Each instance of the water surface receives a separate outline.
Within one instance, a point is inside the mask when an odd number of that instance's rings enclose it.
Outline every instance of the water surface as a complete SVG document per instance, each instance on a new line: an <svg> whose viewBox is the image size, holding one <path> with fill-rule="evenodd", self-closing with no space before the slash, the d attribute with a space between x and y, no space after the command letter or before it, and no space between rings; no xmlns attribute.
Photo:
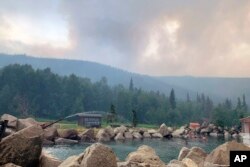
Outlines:
<svg viewBox="0 0 250 167"><path fill-rule="evenodd" d="M143 145L147 145L155 149L156 152L162 160L166 163L173 159L177 159L180 149L184 146L190 148L194 146L200 147L202 148L208 153L210 152L219 145L223 144L226 140L223 138L210 138L206 141L200 140L202 139L188 140L187 143L184 139L175 138L170 140L166 139L154 139L134 140L121 142L111 141L113 142L104 143L109 146L113 149L116 154L117 157L121 160L125 160L128 154L131 152L135 151L139 146ZM66 159L68 157L73 155L77 155L83 152L87 147L91 145L92 144L77 144L75 145L57 145L48 147L44 147L44 149L54 156L62 160Z"/></svg>

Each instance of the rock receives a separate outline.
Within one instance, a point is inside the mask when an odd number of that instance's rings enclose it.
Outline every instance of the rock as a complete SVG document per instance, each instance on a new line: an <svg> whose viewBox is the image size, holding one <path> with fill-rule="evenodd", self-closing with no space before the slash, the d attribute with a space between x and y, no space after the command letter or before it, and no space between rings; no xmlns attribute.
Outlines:
<svg viewBox="0 0 250 167"><path fill-rule="evenodd" d="M135 139L142 139L142 135L138 132L133 132L133 134L132 134Z"/></svg>
<svg viewBox="0 0 250 167"><path fill-rule="evenodd" d="M55 144L59 145L70 144L76 144L79 142L76 140L67 139L63 138L59 138L55 139Z"/></svg>
<svg viewBox="0 0 250 167"><path fill-rule="evenodd" d="M40 126L40 124L32 118L27 118L25 119L18 119L17 124L17 129L18 131L22 129L26 128L30 126Z"/></svg>
<svg viewBox="0 0 250 167"><path fill-rule="evenodd" d="M163 136L159 133L153 133L152 136L152 138L163 138Z"/></svg>
<svg viewBox="0 0 250 167"><path fill-rule="evenodd" d="M106 142L110 141L110 137L111 138L107 130L105 129L100 129L97 134L96 137L97 138L99 142Z"/></svg>
<svg viewBox="0 0 250 167"><path fill-rule="evenodd" d="M44 145L48 145L46 146L50 145L54 145L55 143L54 142L49 140L43 139L42 145L43 144Z"/></svg>
<svg viewBox="0 0 250 167"><path fill-rule="evenodd" d="M224 137L227 139L231 137L230 133L227 131L224 132Z"/></svg>
<svg viewBox="0 0 250 167"><path fill-rule="evenodd" d="M183 125L181 128L177 129L174 131L173 130L172 136L175 137L181 137L182 134L183 136L185 129Z"/></svg>
<svg viewBox="0 0 250 167"><path fill-rule="evenodd" d="M17 127L17 118L9 114L4 114L1 116L1 120L8 120L8 126L14 129L18 128Z"/></svg>
<svg viewBox="0 0 250 167"><path fill-rule="evenodd" d="M146 132L147 132L147 129L145 128L139 128L138 132L142 135Z"/></svg>
<svg viewBox="0 0 250 167"><path fill-rule="evenodd" d="M3 165L9 163L13 163L20 166L36 166L38 163L42 148L42 137L43 131L40 126L30 126L11 135L3 139L0 143L0 165Z"/></svg>
<svg viewBox="0 0 250 167"><path fill-rule="evenodd" d="M81 137L81 142L95 142L95 136L94 129L90 128L92 129L88 129L84 131L84 132L79 135L80 139Z"/></svg>
<svg viewBox="0 0 250 167"><path fill-rule="evenodd" d="M133 139L133 135L129 132L125 132L124 135L125 139Z"/></svg>
<svg viewBox="0 0 250 167"><path fill-rule="evenodd" d="M202 167L204 166L204 162L207 155L205 151L201 148L197 147L192 147L191 149L185 157L186 158L190 159L196 163L198 167Z"/></svg>
<svg viewBox="0 0 250 167"><path fill-rule="evenodd" d="M209 129L208 128L205 128L201 129L200 133L202 134L206 134L210 133Z"/></svg>
<svg viewBox="0 0 250 167"><path fill-rule="evenodd" d="M229 141L231 142L227 142L221 145L216 148L206 157L205 162L211 163L212 164L225 165L229 165L229 158L230 150L234 150L237 151L237 150L244 151L250 151L250 147L247 146L241 143L239 143L235 141Z"/></svg>
<svg viewBox="0 0 250 167"><path fill-rule="evenodd" d="M69 157L61 163L58 167L80 167L79 157L77 156L71 156Z"/></svg>
<svg viewBox="0 0 250 167"><path fill-rule="evenodd" d="M213 132L213 133L208 134L212 137L218 137L218 134Z"/></svg>
<svg viewBox="0 0 250 167"><path fill-rule="evenodd" d="M74 140L78 140L79 138L77 130L73 129L60 129L62 130L58 130L58 136L61 138L70 139Z"/></svg>
<svg viewBox="0 0 250 167"><path fill-rule="evenodd" d="M127 127L126 127L123 125L121 125L121 126L114 129L115 136L116 135L119 133L125 133L127 131Z"/></svg>
<svg viewBox="0 0 250 167"><path fill-rule="evenodd" d="M163 123L160 127L159 129L159 133L164 137L168 135L169 135L168 127Z"/></svg>
<svg viewBox="0 0 250 167"><path fill-rule="evenodd" d="M14 130L10 128L6 128L5 132L3 136L4 137L6 137L15 133L15 131Z"/></svg>
<svg viewBox="0 0 250 167"><path fill-rule="evenodd" d="M181 161L188 167L198 167L198 165L192 160L188 158L185 158Z"/></svg>
<svg viewBox="0 0 250 167"><path fill-rule="evenodd" d="M21 167L21 166L13 164L14 163L9 163L1 166L2 167Z"/></svg>
<svg viewBox="0 0 250 167"><path fill-rule="evenodd" d="M159 167L164 167L166 166L164 162L160 160L159 156L157 155L156 154L154 150L150 147L145 145L138 147L137 151L133 152L128 155L126 159L127 163L134 164L135 164L135 167L139 166L143 166L144 165L146 167L146 166Z"/></svg>
<svg viewBox="0 0 250 167"><path fill-rule="evenodd" d="M42 152L40 159L39 166L40 167L57 167L63 162L51 156L45 152Z"/></svg>
<svg viewBox="0 0 250 167"><path fill-rule="evenodd" d="M143 133L143 138L151 138L151 137L150 133L146 132Z"/></svg>
<svg viewBox="0 0 250 167"><path fill-rule="evenodd" d="M108 133L108 135L109 135L111 139L115 137L115 133L112 127L110 126L109 126L105 128L106 133Z"/></svg>
<svg viewBox="0 0 250 167"><path fill-rule="evenodd" d="M149 129L148 132L149 134L153 134L158 132L154 129Z"/></svg>
<svg viewBox="0 0 250 167"><path fill-rule="evenodd" d="M240 135L236 133L231 136L236 139L240 137Z"/></svg>
<svg viewBox="0 0 250 167"><path fill-rule="evenodd" d="M122 135L124 134L120 132L120 133L117 134L114 139L117 140L124 140L126 138Z"/></svg>
<svg viewBox="0 0 250 167"><path fill-rule="evenodd" d="M44 130L44 137L46 140L50 140L53 141L57 136L58 138L58 133L56 128L54 127L49 127L45 129Z"/></svg>
<svg viewBox="0 0 250 167"><path fill-rule="evenodd" d="M180 161L185 158L190 151L191 150L186 147L182 147L182 150L181 148L178 158L179 162Z"/></svg>
<svg viewBox="0 0 250 167"><path fill-rule="evenodd" d="M106 146L99 143L97 143L92 145L85 150L83 158L80 164L85 167L117 167L116 156L112 149Z"/></svg>
<svg viewBox="0 0 250 167"><path fill-rule="evenodd" d="M168 127L167 129L169 133L172 133L173 132L173 128L172 127Z"/></svg>
<svg viewBox="0 0 250 167"><path fill-rule="evenodd" d="M168 167L187 167L186 164L181 161L177 160L171 160L167 166Z"/></svg>

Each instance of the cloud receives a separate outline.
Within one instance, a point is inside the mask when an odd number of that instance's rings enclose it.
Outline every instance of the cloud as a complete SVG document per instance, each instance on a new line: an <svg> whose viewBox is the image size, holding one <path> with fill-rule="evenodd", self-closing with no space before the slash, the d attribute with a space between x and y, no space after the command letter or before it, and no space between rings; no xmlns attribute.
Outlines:
<svg viewBox="0 0 250 167"><path fill-rule="evenodd" d="M47 37L48 43L39 43L34 45L28 44L22 50L34 54L38 53L46 56L53 56L55 53L57 56L94 61L122 68L131 71L155 75L177 75L220 76L249 76L250 66L250 2L246 0L239 1L229 0L193 1L152 0L107 0L103 1L97 0L79 0L73 2L64 0L62 1L44 1L38 5L30 1L20 2L20 4L8 3L0 6L0 16L4 16L9 19L11 15L21 15L30 20L37 25L50 25L56 29L63 26L68 32L61 35L69 43L69 47L65 48L51 45L51 39ZM0 37L0 42L5 43L2 48L6 50L15 50L16 45L12 45L10 49L3 48L6 44L6 40ZM40 18L45 21L41 23ZM46 47L50 48L45 52Z"/></svg>

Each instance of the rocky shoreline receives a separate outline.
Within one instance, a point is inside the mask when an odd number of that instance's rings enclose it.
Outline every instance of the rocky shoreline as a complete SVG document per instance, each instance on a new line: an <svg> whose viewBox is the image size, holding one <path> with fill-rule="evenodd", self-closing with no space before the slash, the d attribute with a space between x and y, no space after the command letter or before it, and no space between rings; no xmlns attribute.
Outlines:
<svg viewBox="0 0 250 167"><path fill-rule="evenodd" d="M81 133L74 129L58 129L54 126L47 129L42 129L40 123L31 118L23 119L17 119L16 117L6 114L4 114L0 119L9 121L8 128L4 137L0 143L0 166L10 167L20 166L29 167L29 166L50 167L133 167L206 167L229 166L229 150L250 150L250 147L235 141L228 142L215 148L211 153L207 153L202 149L198 147L187 148L183 147L180 151L178 158L179 159L173 160L166 164L162 161L152 148L146 145L139 147L136 151L129 154L124 162L119 161L112 149L105 145L105 142L112 140L140 140L144 138L163 138L180 137L184 138L203 137L215 133L217 137L221 134L226 137L234 137L240 133L235 129L228 130L209 124L198 129L192 129L186 126L176 129L162 124L159 129L129 128L122 126L116 128L108 127L96 131L95 129L88 129ZM43 144L76 144L82 142L94 142L84 152L77 156L71 156L62 162L58 159L54 158L42 151Z"/></svg>

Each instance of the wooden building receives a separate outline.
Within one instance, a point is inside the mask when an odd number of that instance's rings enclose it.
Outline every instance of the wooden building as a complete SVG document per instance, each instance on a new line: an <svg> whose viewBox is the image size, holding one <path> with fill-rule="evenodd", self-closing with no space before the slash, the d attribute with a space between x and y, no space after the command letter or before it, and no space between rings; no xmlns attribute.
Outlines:
<svg viewBox="0 0 250 167"><path fill-rule="evenodd" d="M88 127L86 128L95 127L101 127L102 115L100 114L94 114L84 113L81 113L77 114L78 125L81 126Z"/></svg>
<svg viewBox="0 0 250 167"><path fill-rule="evenodd" d="M240 119L242 126L242 133L248 133L249 135L250 131L250 116Z"/></svg>

